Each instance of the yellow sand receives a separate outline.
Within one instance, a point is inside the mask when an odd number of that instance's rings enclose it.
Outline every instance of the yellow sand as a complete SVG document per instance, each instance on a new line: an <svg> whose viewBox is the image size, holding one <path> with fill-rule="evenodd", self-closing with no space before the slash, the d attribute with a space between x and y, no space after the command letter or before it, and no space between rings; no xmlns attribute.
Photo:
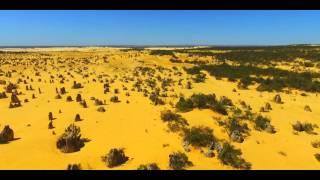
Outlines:
<svg viewBox="0 0 320 180"><path fill-rule="evenodd" d="M174 64L169 61L170 56L151 56L141 52L123 52L118 49L108 48L48 48L27 50L34 53L29 57L39 57L41 53L50 54L54 59L57 68L61 64L57 64L57 57L66 58L74 57L76 62L78 58L87 57L89 61L87 73L95 73L87 78L75 73L78 67L84 67L82 63L76 63L71 70L68 66L59 68L59 72L47 65L47 72L39 69L46 65L30 65L24 70L22 65L2 65L0 69L4 71L14 70L21 71L35 81L31 84L35 91L26 91L23 83L19 83L19 90L25 94L19 96L20 100L29 99L29 103L22 103L22 107L8 109L10 98L0 99L0 130L7 124L14 130L16 138L21 138L6 144L0 144L0 169L66 169L67 165L73 163L80 163L83 169L109 169L101 159L111 148L125 148L126 155L131 159L124 164L112 169L136 169L140 164L155 163L162 169L169 169L169 154L176 151L183 151L181 138L178 134L167 131L167 126L160 118L160 111L166 109L173 109L168 103L163 106L155 106L141 93L130 91L133 81L125 84L131 94L128 98L122 88L122 82L117 79L110 89L111 93L103 94L103 84L99 82L97 75L106 74L111 78L115 75L122 76L128 74L137 66L153 66L154 64L169 68L187 66L191 64ZM294 134L291 125L298 120L304 122L319 124L320 112L320 97L308 92L306 97L300 96L300 92L289 94L280 94L284 103L280 105L271 102L273 98L276 93L258 92L253 88L231 92L237 84L223 80L217 80L213 77L207 76L206 83L193 84L193 89L189 90L178 87L172 87L176 94L182 93L187 97L194 93L199 92L207 94L214 93L218 96L227 96L237 103L241 100L247 101L256 113L267 101L271 103L273 110L263 115L269 116L277 131L276 135L254 130L251 126L250 136L241 144L237 143L231 143L241 149L245 160L252 163L252 169L320 169L320 163L312 156L320 151L312 147L310 143L315 140L320 140L319 136L302 133ZM74 117L78 112L83 120L75 123L81 130L82 136L90 139L80 151L66 154L59 151L56 147L56 141L58 137L70 123L74 122ZM214 130L214 135L220 138L229 139L222 127L217 126L216 119L222 116L210 110L196 110L180 114L189 121L190 126L208 126ZM193 149L187 155L194 165L187 169L234 169L228 166L222 165L217 158L206 158L199 150ZM74 99L79 92L86 101L89 107L84 109L76 102L66 102L66 96L70 95ZM106 113L96 112L97 107L89 97L95 97L107 101ZM70 80L61 85L56 79L54 84L49 83L50 76L49 72L53 75L62 74ZM61 99L55 99L55 87L66 87L68 94ZM114 95L113 88L119 88L120 103L110 103L110 97ZM48 129L48 114L51 110L55 118L53 131ZM0 79L15 83L20 76L16 72L11 79L0 75ZM81 83L85 87L81 89L70 89L74 80ZM39 82L33 68L38 68L43 82ZM305 105L309 105L313 112L307 112L303 109ZM169 98L165 101L175 103L177 99ZM102 56L108 56L108 63L103 62ZM67 72L73 74L75 79L68 77ZM42 94L38 94L38 87L41 87ZM210 60L210 58L196 58L200 60ZM34 92L36 99L30 98ZM172 76L175 81L180 77ZM91 82L94 77L98 82ZM278 152L285 152L285 157ZM181 55L181 58L192 59ZM320 133L319 129L315 129L316 133ZM25 58L24 62L32 61ZM2 90L5 85L0 85ZM162 146L169 143L168 147ZM56 135L51 134L54 130ZM125 102L129 100L129 105Z"/></svg>

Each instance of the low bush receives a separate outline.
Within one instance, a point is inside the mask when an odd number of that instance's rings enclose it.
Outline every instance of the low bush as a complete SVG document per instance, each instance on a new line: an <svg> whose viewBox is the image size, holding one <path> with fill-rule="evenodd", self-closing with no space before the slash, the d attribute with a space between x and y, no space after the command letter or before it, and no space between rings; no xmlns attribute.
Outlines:
<svg viewBox="0 0 320 180"><path fill-rule="evenodd" d="M163 121L168 123L168 128L173 132L177 132L181 130L185 129L185 127L189 125L187 121L180 115L173 112L169 110L163 110L165 111L161 111L161 118Z"/></svg>
<svg viewBox="0 0 320 180"><path fill-rule="evenodd" d="M258 115L255 119L254 124L255 122L255 129L256 129L260 131L266 131L270 133L275 133L274 127L270 124L270 119L269 119L266 117L264 117L260 115Z"/></svg>
<svg viewBox="0 0 320 180"><path fill-rule="evenodd" d="M62 151L60 152L69 153L70 153L78 151L84 146L85 139L82 139L81 137L80 128L73 124L70 124L65 130L65 131L58 139L56 143L56 147Z"/></svg>
<svg viewBox="0 0 320 180"><path fill-rule="evenodd" d="M310 123L304 122L306 123L300 123L302 122L298 121L296 123L292 125L292 126L294 130L299 132L303 132L303 131L309 134L317 134L314 131L314 125Z"/></svg>
<svg viewBox="0 0 320 180"><path fill-rule="evenodd" d="M177 102L175 107L180 111L182 112L186 112L192 110L193 108L193 104L191 100L192 99L186 99L182 97L181 97L178 102Z"/></svg>
<svg viewBox="0 0 320 180"><path fill-rule="evenodd" d="M242 124L235 118L233 117L228 117L227 121L226 119L225 127L228 134L232 141L238 142L241 143L244 141L244 137L249 134L249 129L246 123Z"/></svg>
<svg viewBox="0 0 320 180"><path fill-rule="evenodd" d="M175 152L169 155L169 167L175 170L180 170L193 165L194 164L190 161L189 160L186 154L181 152Z"/></svg>
<svg viewBox="0 0 320 180"><path fill-rule="evenodd" d="M247 162L241 157L242 153L240 149L236 149L230 144L226 142L224 142L221 149L218 150L218 158L223 164L231 166L238 169L251 169L251 164L248 162Z"/></svg>
<svg viewBox="0 0 320 180"><path fill-rule="evenodd" d="M126 156L123 149L120 149L114 148L110 150L107 155L103 156L102 159L106 164L109 168L115 167L125 163L125 162L129 160L129 157Z"/></svg>
<svg viewBox="0 0 320 180"><path fill-rule="evenodd" d="M205 147L209 146L212 142L214 142L213 130L208 127L193 127L190 129L186 129L184 132L184 136L183 141L188 142L188 144L189 144L195 147Z"/></svg>
<svg viewBox="0 0 320 180"><path fill-rule="evenodd" d="M145 164L141 165L136 169L139 170L160 170L160 169L156 163L151 163L149 164Z"/></svg>

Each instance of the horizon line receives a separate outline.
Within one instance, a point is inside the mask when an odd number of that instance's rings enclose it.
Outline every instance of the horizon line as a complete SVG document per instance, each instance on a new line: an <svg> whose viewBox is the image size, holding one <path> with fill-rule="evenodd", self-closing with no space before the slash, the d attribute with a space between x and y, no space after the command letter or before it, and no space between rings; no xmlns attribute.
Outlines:
<svg viewBox="0 0 320 180"><path fill-rule="evenodd" d="M198 46L217 47L257 47L276 46L295 46L302 45L306 46L311 45L320 45L320 43L303 43L299 44L223 44L219 45L215 44L173 44L169 45L164 44L152 45L145 44L147 45L134 45L130 44L112 45L113 44L105 45L0 45L0 48L35 48L48 47L46 48L55 47L193 47Z"/></svg>

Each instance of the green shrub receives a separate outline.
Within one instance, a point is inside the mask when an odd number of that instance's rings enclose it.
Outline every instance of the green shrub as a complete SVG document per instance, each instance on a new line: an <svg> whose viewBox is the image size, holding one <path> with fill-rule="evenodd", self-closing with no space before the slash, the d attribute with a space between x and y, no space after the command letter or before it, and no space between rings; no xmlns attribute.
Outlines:
<svg viewBox="0 0 320 180"><path fill-rule="evenodd" d="M154 93L151 93L149 97L149 98L154 105L163 105L166 103L160 98L159 97L159 96Z"/></svg>
<svg viewBox="0 0 320 180"><path fill-rule="evenodd" d="M181 152L176 152L169 155L169 167L175 170L180 170L193 165L193 163L192 162L188 160L188 158L186 154Z"/></svg>
<svg viewBox="0 0 320 180"><path fill-rule="evenodd" d="M56 147L62 152L66 153L70 153L78 151L85 145L84 142L86 142L86 139L81 138L80 127L77 126L73 124L70 124L65 130L65 131L58 139L56 143Z"/></svg>
<svg viewBox="0 0 320 180"><path fill-rule="evenodd" d="M314 64L310 62L305 62L302 64L306 67L314 67Z"/></svg>
<svg viewBox="0 0 320 180"><path fill-rule="evenodd" d="M225 106L221 103L219 102L215 103L212 107L212 108L214 111L219 113L223 115L228 115L228 113Z"/></svg>
<svg viewBox="0 0 320 180"><path fill-rule="evenodd" d="M225 106L233 106L233 104L232 100L225 96L221 96L219 102L221 104Z"/></svg>
<svg viewBox="0 0 320 180"><path fill-rule="evenodd" d="M253 82L252 78L249 77L249 76L245 76L241 78L238 84L238 87L241 89L247 89L249 85L253 84Z"/></svg>
<svg viewBox="0 0 320 180"><path fill-rule="evenodd" d="M160 169L156 163L149 163L151 164L147 164L143 165L145 164L139 166L137 169L138 170L160 170Z"/></svg>
<svg viewBox="0 0 320 180"><path fill-rule="evenodd" d="M161 56L166 55L170 55L175 57L174 51L170 50L151 50L150 55L157 55Z"/></svg>
<svg viewBox="0 0 320 180"><path fill-rule="evenodd" d="M231 166L235 168L242 169L251 169L251 164L247 162L242 158L241 157L242 153L240 149L236 149L230 144L226 142L224 143L223 143L222 147L218 152L218 158L223 164Z"/></svg>
<svg viewBox="0 0 320 180"><path fill-rule="evenodd" d="M226 104L228 105L232 105L232 101L229 99L225 97L222 97L219 102L218 100L217 102L215 94L211 94L207 95L200 93L198 94L193 94L190 98L186 99L182 97L179 100L176 105L176 107L179 111L186 112L192 110L193 108L206 109L212 109L212 110L224 115L227 115Z"/></svg>
<svg viewBox="0 0 320 180"><path fill-rule="evenodd" d="M165 111L161 111L161 118L164 122L168 122L168 128L171 130L169 131L176 132L185 129L185 126L188 126L188 122L180 115L173 112L169 110L163 110Z"/></svg>
<svg viewBox="0 0 320 180"><path fill-rule="evenodd" d="M255 129L256 129L260 131L264 130L268 132L273 133L275 132L274 127L270 124L270 120L266 117L264 117L260 115L258 115L255 119Z"/></svg>
<svg viewBox="0 0 320 180"><path fill-rule="evenodd" d="M192 110L193 108L193 104L191 100L189 99L187 99L187 100L182 97L181 97L177 103L176 106L177 109L182 112L186 112Z"/></svg>
<svg viewBox="0 0 320 180"><path fill-rule="evenodd" d="M213 130L208 127L193 127L190 129L186 129L184 132L184 136L183 141L187 142L193 146L196 147L204 147L208 146L214 141Z"/></svg>
<svg viewBox="0 0 320 180"><path fill-rule="evenodd" d="M172 121L176 121L182 118L181 115L180 115L169 110L163 110L165 111L161 111L161 119L165 122Z"/></svg>
<svg viewBox="0 0 320 180"><path fill-rule="evenodd" d="M123 150L124 149L118 149L114 148L110 150L107 155L106 155L102 157L102 161L104 161L109 168L111 168L117 166L118 166L125 163L127 160L128 162L129 157L126 156Z"/></svg>
<svg viewBox="0 0 320 180"><path fill-rule="evenodd" d="M206 76L206 74L200 73L198 74L196 74L194 78L193 76L193 81L196 83L200 83L205 82Z"/></svg>
<svg viewBox="0 0 320 180"><path fill-rule="evenodd" d="M235 117L228 117L228 118L225 123L224 126L231 140L235 142L241 143L244 141L245 135L246 137L249 133L249 129L246 123L241 124Z"/></svg>
<svg viewBox="0 0 320 180"><path fill-rule="evenodd" d="M207 95L200 93L198 94L193 94L190 98L193 104L193 108L194 107L201 109L207 108L215 104L216 102L216 101L214 93L213 95Z"/></svg>
<svg viewBox="0 0 320 180"><path fill-rule="evenodd" d="M259 84L257 88L258 91L280 91L286 88L292 88L306 91L311 92L320 92L320 82L315 79L320 77L320 73L302 72L303 73L279 69L273 67L265 68L261 68L257 66L247 65L242 64L238 66L234 66L225 63L217 65L203 65L195 66L191 68L184 70L190 74L199 74L202 70L206 70L212 76L214 76L218 79L224 78L235 79L240 79L238 86L240 88L247 88L247 86L255 82Z"/></svg>
<svg viewBox="0 0 320 180"><path fill-rule="evenodd" d="M234 131L239 131L241 133L247 134L249 130L249 127L248 129L247 124L240 124L240 122L236 119L233 117L228 117L226 124L226 127L229 135Z"/></svg>
<svg viewBox="0 0 320 180"><path fill-rule="evenodd" d="M317 134L313 131L314 129L314 125L313 125L310 123L304 122L306 123L300 123L302 122L298 121L296 123L292 125L293 129L296 131L300 132L304 131L309 134Z"/></svg>

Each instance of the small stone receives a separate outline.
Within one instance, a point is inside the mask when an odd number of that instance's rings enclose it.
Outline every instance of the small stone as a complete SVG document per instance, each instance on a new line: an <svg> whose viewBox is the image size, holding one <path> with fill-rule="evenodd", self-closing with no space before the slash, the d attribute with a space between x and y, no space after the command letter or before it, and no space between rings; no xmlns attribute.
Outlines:
<svg viewBox="0 0 320 180"><path fill-rule="evenodd" d="M312 111L309 105L306 105L304 108L305 111L308 112L312 112Z"/></svg>

